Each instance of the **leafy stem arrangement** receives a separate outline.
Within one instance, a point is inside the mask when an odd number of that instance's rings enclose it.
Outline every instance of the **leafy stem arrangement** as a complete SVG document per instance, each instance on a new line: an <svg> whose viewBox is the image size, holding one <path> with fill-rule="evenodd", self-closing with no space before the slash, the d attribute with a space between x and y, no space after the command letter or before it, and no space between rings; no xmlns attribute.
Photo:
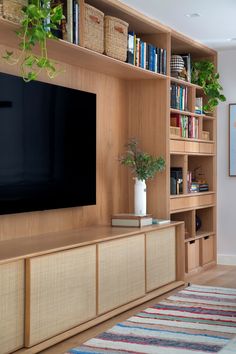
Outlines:
<svg viewBox="0 0 236 354"><path fill-rule="evenodd" d="M124 155L119 158L121 164L129 167L134 175L140 180L145 181L150 178L152 179L158 171L164 170L165 166L165 160L161 157L154 157L147 153L142 151L138 148L138 144L137 139L130 139L127 145L127 149Z"/></svg>
<svg viewBox="0 0 236 354"><path fill-rule="evenodd" d="M36 80L40 73L44 70L50 78L54 78L58 72L56 67L56 63L48 58L47 45L47 39L56 39L51 30L57 30L62 19L64 18L63 14L62 3L56 6L51 8L50 4L50 0L30 0L28 6L23 7L23 18L21 22L21 28L16 32L20 40L19 46L20 54L15 56L13 52L7 51L3 57L9 64L13 65L20 64L20 71L24 81L28 82L32 80ZM32 52L36 44L39 44L40 53L38 56Z"/></svg>
<svg viewBox="0 0 236 354"><path fill-rule="evenodd" d="M217 105L218 105L220 101L224 102L226 99L224 95L221 92L223 89L219 82L219 73L215 72L215 67L212 62L207 60L199 61L193 63L192 70L192 83L202 86L204 92L208 99L207 104L203 106L204 111L208 112L208 111L212 112Z"/></svg>

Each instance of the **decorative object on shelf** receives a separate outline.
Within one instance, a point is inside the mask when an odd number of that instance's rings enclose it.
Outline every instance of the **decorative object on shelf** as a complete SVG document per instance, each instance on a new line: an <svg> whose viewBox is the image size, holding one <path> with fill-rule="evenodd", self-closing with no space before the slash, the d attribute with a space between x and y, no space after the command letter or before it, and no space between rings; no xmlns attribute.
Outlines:
<svg viewBox="0 0 236 354"><path fill-rule="evenodd" d="M185 68L185 64L183 59L182 56L178 55L172 55L171 58L170 66L171 70L171 76L173 77L182 79L188 81L188 79L187 72Z"/></svg>
<svg viewBox="0 0 236 354"><path fill-rule="evenodd" d="M83 45L87 48L95 51L99 53L104 53L104 13L96 8L90 5L85 3L84 6L85 17L84 18L84 41Z"/></svg>
<svg viewBox="0 0 236 354"><path fill-rule="evenodd" d="M183 171L182 167L171 167L171 172L170 185L171 195L176 195L183 194Z"/></svg>
<svg viewBox="0 0 236 354"><path fill-rule="evenodd" d="M202 131L201 136L202 139L205 140L210 140L210 132L206 131Z"/></svg>
<svg viewBox="0 0 236 354"><path fill-rule="evenodd" d="M127 46L128 28L129 24L126 22L118 18L110 16L105 16L104 27L104 32L105 44L104 42L105 50L105 54L116 59L120 60L125 62L127 59Z"/></svg>
<svg viewBox="0 0 236 354"><path fill-rule="evenodd" d="M208 101L203 107L204 113L213 112L214 108L218 105L220 101L224 102L226 99L224 95L221 92L223 89L219 82L219 75L216 71L214 63L208 60L201 61L197 61L192 64L192 83L202 86L204 92L207 97Z"/></svg>
<svg viewBox="0 0 236 354"><path fill-rule="evenodd" d="M236 130L236 103L229 105L229 176L232 177L236 177Z"/></svg>
<svg viewBox="0 0 236 354"><path fill-rule="evenodd" d="M203 97L196 97L195 100L195 113L199 114L203 114Z"/></svg>
<svg viewBox="0 0 236 354"><path fill-rule="evenodd" d="M45 71L50 78L54 78L61 70L57 70L57 64L48 58L47 47L47 39L56 39L52 32L53 30L57 30L64 16L63 17L62 3L51 8L49 0L32 0L30 4L22 8L23 14L23 18L21 21L21 27L17 33L20 40L19 47L20 51L21 51L19 55L15 57L13 51L7 51L3 57L10 65L20 64L20 73L24 80L24 81L28 82L32 80L36 80L41 72ZM40 49L40 55L33 54L33 49L37 43Z"/></svg>
<svg viewBox="0 0 236 354"><path fill-rule="evenodd" d="M202 227L202 222L200 217L197 215L196 216L196 233L199 229L200 231L201 225Z"/></svg>
<svg viewBox="0 0 236 354"><path fill-rule="evenodd" d="M130 139L127 145L127 151L119 159L121 164L129 167L132 173L135 177L134 194L134 213L138 215L146 215L146 180L154 178L157 172L164 170L165 166L165 160L161 157L156 157L142 151L138 147L138 143L137 139Z"/></svg>

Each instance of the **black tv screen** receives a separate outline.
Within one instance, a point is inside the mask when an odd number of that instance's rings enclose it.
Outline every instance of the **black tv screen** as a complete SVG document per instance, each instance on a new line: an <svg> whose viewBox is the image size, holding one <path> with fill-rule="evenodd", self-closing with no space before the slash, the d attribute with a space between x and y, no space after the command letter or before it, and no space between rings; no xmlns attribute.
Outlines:
<svg viewBox="0 0 236 354"><path fill-rule="evenodd" d="M0 73L0 214L4 214L53 209L96 204L96 94L45 83L37 81L26 83L21 78L11 75Z"/></svg>

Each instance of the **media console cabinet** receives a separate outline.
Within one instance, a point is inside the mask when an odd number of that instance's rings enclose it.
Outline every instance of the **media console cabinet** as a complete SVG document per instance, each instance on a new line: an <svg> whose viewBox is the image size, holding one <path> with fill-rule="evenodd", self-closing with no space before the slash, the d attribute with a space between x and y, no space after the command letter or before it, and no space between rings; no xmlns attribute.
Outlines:
<svg viewBox="0 0 236 354"><path fill-rule="evenodd" d="M184 222L172 222L161 226L154 225L142 228L125 228L105 226L98 226L83 228L76 230L45 234L39 237L23 238L19 241L9 240L0 242L0 334L0 354L11 353L15 351L19 353L37 353L50 346L146 301L184 285Z"/></svg>

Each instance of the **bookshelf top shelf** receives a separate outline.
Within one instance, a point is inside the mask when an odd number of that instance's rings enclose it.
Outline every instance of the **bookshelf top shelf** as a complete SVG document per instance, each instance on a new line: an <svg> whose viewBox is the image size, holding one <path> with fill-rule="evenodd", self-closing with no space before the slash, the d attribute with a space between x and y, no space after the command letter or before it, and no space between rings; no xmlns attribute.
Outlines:
<svg viewBox="0 0 236 354"><path fill-rule="evenodd" d="M165 80L168 76L157 73L141 68L135 66L118 60L96 52L62 40L50 40L48 44L48 54L50 58L60 62L82 67L85 69L113 76L118 78L130 80L143 79L160 79ZM0 31L2 35L0 41L0 43L17 49L18 43L18 39L14 31L18 30L18 25L4 19L0 19Z"/></svg>

